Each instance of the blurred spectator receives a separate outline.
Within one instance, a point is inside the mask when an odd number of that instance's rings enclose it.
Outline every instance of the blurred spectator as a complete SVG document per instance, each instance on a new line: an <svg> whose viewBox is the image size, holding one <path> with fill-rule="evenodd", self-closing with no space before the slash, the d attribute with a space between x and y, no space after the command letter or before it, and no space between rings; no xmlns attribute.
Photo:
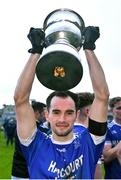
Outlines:
<svg viewBox="0 0 121 180"><path fill-rule="evenodd" d="M111 122L113 119L113 114L111 106L109 104L108 109L107 121L108 123ZM109 101L110 103L110 100Z"/></svg>
<svg viewBox="0 0 121 180"><path fill-rule="evenodd" d="M32 102L32 107L34 111L35 116L38 129L41 131L47 133L45 134L50 134L50 128L49 124L46 120L45 117L46 105L44 103L38 102L34 101L36 102Z"/></svg>
<svg viewBox="0 0 121 180"><path fill-rule="evenodd" d="M121 97L115 97L110 99L109 105L113 114L113 121L109 122L108 126L108 130L105 143L103 154L104 155L104 159L105 175L105 179L121 179Z"/></svg>
<svg viewBox="0 0 121 180"><path fill-rule="evenodd" d="M4 123L3 125L6 138L6 144L8 147L9 143L12 145L13 145L15 135L16 125L16 120L13 118L7 118Z"/></svg>
<svg viewBox="0 0 121 180"><path fill-rule="evenodd" d="M88 120L89 111L94 99L94 94L89 92L84 92L82 93L78 93L78 97L79 99L78 104L78 108L80 111L79 115L78 115L75 123L74 124L74 131L75 133L79 133L79 134L85 130L87 127L88 129L88 122L89 118ZM102 166L101 159L99 159L96 166L95 177L95 179L101 179L102 177Z"/></svg>

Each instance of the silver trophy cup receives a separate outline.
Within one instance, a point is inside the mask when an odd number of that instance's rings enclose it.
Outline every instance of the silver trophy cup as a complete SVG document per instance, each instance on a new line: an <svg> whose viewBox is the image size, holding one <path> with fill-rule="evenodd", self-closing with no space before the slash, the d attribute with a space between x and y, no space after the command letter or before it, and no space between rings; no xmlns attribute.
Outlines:
<svg viewBox="0 0 121 180"><path fill-rule="evenodd" d="M83 74L83 68L81 64L81 60L79 55L79 51L82 45L83 38L82 33L83 30L85 26L84 22L81 16L72 10L68 9L58 9L48 14L48 15L44 21L43 28L45 32L45 40L46 48L44 49L41 57L37 64L36 69L36 75L39 81L46 87L53 90L63 91L68 90L74 87L79 83L82 78Z"/></svg>

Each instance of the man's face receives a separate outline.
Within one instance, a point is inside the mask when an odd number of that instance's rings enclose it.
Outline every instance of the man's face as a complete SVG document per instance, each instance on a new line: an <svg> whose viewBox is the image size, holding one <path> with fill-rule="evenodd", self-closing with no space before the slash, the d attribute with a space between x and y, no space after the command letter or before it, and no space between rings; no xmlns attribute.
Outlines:
<svg viewBox="0 0 121 180"><path fill-rule="evenodd" d="M113 109L113 113L115 118L121 121L121 101L120 101L116 103L114 108Z"/></svg>
<svg viewBox="0 0 121 180"><path fill-rule="evenodd" d="M60 97L55 97L57 96L53 97L51 103L47 118L51 125L52 131L58 136L66 136L72 132L73 125L76 118L76 110L74 101L69 97L64 98Z"/></svg>

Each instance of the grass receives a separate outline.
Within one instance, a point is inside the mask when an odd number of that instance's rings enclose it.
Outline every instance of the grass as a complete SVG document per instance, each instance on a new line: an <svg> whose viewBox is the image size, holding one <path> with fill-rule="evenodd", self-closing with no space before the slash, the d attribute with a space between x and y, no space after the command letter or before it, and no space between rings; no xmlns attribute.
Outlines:
<svg viewBox="0 0 121 180"><path fill-rule="evenodd" d="M13 154L14 146L8 145L10 146L6 146L6 138L5 140L4 135L2 131L0 131L0 179L9 179L11 178L11 174L12 162Z"/></svg>

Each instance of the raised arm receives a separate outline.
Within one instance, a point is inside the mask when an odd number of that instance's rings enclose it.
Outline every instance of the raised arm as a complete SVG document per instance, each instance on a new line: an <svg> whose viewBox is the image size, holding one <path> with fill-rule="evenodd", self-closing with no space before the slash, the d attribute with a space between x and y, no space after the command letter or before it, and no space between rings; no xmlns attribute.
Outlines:
<svg viewBox="0 0 121 180"><path fill-rule="evenodd" d="M44 33L41 29L37 29L31 28L29 33L28 37L32 44L32 48L28 51L31 53L30 57L23 70L18 80L14 95L15 106L17 122L17 130L18 134L22 139L26 139L31 136L34 131L36 127L36 123L34 113L30 103L29 100L30 95L33 82L34 81L36 64L38 60L43 49L44 39Z"/></svg>
<svg viewBox="0 0 121 180"><path fill-rule="evenodd" d="M105 77L103 70L93 50L95 49L95 42L99 36L99 28L97 27L90 26L86 28L84 34L85 38L85 42L83 46L85 53L89 69L90 76L94 93L95 97L93 103L91 107L89 116L93 121L89 120L89 129L91 133L97 135L101 135L97 127L100 125L94 122L95 121L99 123L104 123L107 121L107 117L108 105L109 92ZM99 124L102 125L104 124ZM101 130L101 125L100 128ZM103 126L102 127L103 129Z"/></svg>

